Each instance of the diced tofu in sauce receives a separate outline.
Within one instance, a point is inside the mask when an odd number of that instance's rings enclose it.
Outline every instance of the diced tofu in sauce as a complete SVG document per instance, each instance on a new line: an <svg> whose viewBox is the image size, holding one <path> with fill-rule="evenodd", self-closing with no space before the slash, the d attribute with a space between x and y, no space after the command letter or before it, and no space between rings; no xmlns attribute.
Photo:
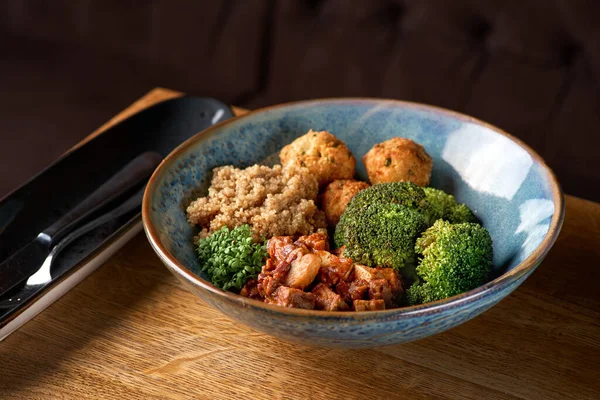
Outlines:
<svg viewBox="0 0 600 400"><path fill-rule="evenodd" d="M299 289L303 289L310 285L314 280L321 267L321 261L319 257L312 253L308 253L293 261L289 271L283 283L286 286Z"/></svg>
<svg viewBox="0 0 600 400"><path fill-rule="evenodd" d="M265 302L271 304L276 304L280 306L291 308L311 309L315 309L315 297L312 293L303 291L299 289L292 288L285 286L280 286L273 292L272 296L266 298Z"/></svg>
<svg viewBox="0 0 600 400"><path fill-rule="evenodd" d="M380 310L397 306L395 302L403 292L401 278L392 268L373 268L353 263L351 259L342 257L341 253L335 254L328 251L327 237L321 233L301 237L295 241L288 237L274 237L268 242L267 247L270 257L262 268L257 280L251 281L242 289L241 294L268 303L287 307L333 311L343 311L348 310L365 311Z"/></svg>
<svg viewBox="0 0 600 400"><path fill-rule="evenodd" d="M319 309L329 311L344 311L349 309L348 305L341 296L337 294L326 285L322 283L318 283L313 289L312 292L315 296L316 308Z"/></svg>
<svg viewBox="0 0 600 400"><path fill-rule="evenodd" d="M378 299L376 300L353 300L354 311L366 311L385 310L385 305L384 300Z"/></svg>

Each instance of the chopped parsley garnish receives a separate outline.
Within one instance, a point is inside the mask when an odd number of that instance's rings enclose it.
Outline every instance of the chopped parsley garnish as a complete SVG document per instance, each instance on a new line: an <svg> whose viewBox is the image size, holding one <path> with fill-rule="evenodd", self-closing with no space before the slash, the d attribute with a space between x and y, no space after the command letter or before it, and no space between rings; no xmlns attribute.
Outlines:
<svg viewBox="0 0 600 400"><path fill-rule="evenodd" d="M202 272L207 274L212 283L224 290L234 289L239 291L250 278L256 279L268 255L265 240L258 243L254 242L249 225L242 225L231 230L226 226L199 241L197 250Z"/></svg>

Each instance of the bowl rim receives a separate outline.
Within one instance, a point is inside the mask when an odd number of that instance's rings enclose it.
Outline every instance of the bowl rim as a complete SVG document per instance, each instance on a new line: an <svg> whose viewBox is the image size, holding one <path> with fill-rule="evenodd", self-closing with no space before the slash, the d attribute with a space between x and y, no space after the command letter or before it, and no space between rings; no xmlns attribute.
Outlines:
<svg viewBox="0 0 600 400"><path fill-rule="evenodd" d="M194 135L175 148L157 167L149 180L144 193L142 204L142 220L145 233L152 247L162 261L169 269L193 285L246 308L259 308L267 311L306 317L354 319L370 319L390 317L408 317L415 314L427 314L440 312L445 309L454 308L464 303L469 303L486 296L490 292L497 291L525 275L530 274L544 258L556 241L563 224L565 207L563 191L554 173L541 156L524 142L496 126L471 116L437 106L409 101L385 98L365 97L332 97L286 102L256 109L235 117L220 122ZM361 103L388 104L398 107L429 111L467 122L477 124L509 139L522 148L539 163L548 177L555 211L552 217L549 229L543 240L527 258L510 270L481 286L466 292L434 302L375 311L329 311L288 308L262 302L231 292L221 290L180 263L165 247L161 242L156 228L150 219L151 199L150 193L153 192L162 171L175 162L177 157L195 143L202 140L207 134L216 133L227 125L242 122L275 109L324 104L352 104Z"/></svg>

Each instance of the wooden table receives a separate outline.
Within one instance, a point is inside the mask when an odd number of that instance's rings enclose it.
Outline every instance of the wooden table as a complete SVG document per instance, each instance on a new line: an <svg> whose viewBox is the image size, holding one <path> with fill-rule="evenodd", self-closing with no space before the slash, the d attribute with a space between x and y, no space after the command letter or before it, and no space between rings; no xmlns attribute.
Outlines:
<svg viewBox="0 0 600 400"><path fill-rule="evenodd" d="M186 291L161 263L150 247L144 235L140 234L108 262L70 292L0 344L0 398L33 399L65 398L124 399L223 399L450 398L473 399L600 399L600 204L567 196L564 227L556 245L536 272L513 294L484 314L452 330L421 341L371 350L318 350L280 341L237 324ZM117 116L103 128L155 102L179 94L158 88Z"/></svg>

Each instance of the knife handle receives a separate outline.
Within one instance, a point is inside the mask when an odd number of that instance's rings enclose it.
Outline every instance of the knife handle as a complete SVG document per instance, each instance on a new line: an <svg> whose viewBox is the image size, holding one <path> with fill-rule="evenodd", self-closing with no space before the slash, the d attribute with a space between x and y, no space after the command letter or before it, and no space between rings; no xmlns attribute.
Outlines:
<svg viewBox="0 0 600 400"><path fill-rule="evenodd" d="M86 198L43 232L42 234L47 236L51 244L55 244L85 219L102 207L126 192L144 180L148 178L162 160L162 156L155 152L145 152L134 159Z"/></svg>

